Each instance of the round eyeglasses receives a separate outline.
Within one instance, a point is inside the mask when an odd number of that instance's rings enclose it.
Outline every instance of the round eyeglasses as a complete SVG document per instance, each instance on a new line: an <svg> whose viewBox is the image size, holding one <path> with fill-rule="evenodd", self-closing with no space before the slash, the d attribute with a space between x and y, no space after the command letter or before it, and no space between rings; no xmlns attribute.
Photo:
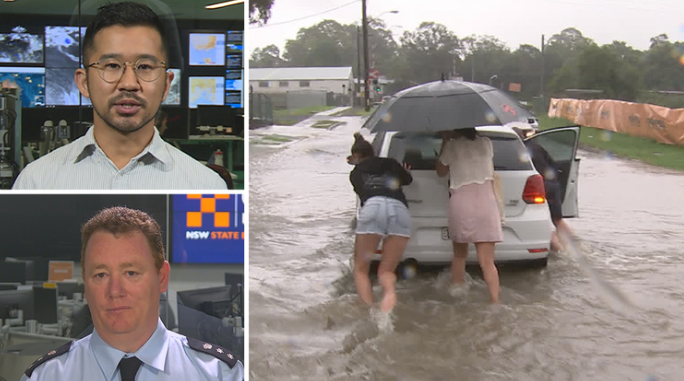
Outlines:
<svg viewBox="0 0 684 381"><path fill-rule="evenodd" d="M114 58L110 58L108 59L104 59L87 66L97 69L101 78L108 83L114 83L119 81L123 76L126 66L131 64L133 69L137 76L137 77L146 82L152 82L158 79L166 67L166 62L160 62L154 59L148 58L141 58L134 65L130 62L123 62Z"/></svg>

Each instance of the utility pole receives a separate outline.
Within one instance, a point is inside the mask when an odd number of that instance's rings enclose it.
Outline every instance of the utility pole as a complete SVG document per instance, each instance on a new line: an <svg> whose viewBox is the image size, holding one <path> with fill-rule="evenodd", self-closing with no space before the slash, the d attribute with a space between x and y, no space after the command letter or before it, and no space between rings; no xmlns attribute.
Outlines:
<svg viewBox="0 0 684 381"><path fill-rule="evenodd" d="M365 68L364 73L365 95L364 93L365 101L365 111L370 111L369 94L369 62L368 39L368 31L366 9L366 0L362 0L362 21L363 35L364 57L364 64Z"/></svg>
<svg viewBox="0 0 684 381"><path fill-rule="evenodd" d="M357 24L357 74L356 72L357 78L357 85L355 90L354 99L358 99L356 95L361 89L362 68L361 67L361 33L360 28ZM360 106L360 100L358 103L359 103Z"/></svg>
<svg viewBox="0 0 684 381"><path fill-rule="evenodd" d="M475 68L474 70L475 64L475 55L474 50L471 54L471 82L475 83Z"/></svg>
<svg viewBox="0 0 684 381"><path fill-rule="evenodd" d="M541 96L543 102L544 96L544 88L545 66L545 57L544 53L545 47L545 39L544 35L542 35L541 46L541 67L540 88L540 98Z"/></svg>

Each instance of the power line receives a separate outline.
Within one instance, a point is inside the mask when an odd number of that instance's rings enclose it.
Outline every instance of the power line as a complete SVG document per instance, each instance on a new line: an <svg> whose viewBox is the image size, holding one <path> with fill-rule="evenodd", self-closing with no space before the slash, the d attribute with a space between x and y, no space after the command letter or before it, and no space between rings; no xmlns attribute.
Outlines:
<svg viewBox="0 0 684 381"><path fill-rule="evenodd" d="M252 27L249 29L259 29L286 24L317 16L334 11L353 4L360 2L362 0L355 0L353 1L345 4L325 11L310 15L295 19L278 23L270 24L265 25L256 27Z"/></svg>

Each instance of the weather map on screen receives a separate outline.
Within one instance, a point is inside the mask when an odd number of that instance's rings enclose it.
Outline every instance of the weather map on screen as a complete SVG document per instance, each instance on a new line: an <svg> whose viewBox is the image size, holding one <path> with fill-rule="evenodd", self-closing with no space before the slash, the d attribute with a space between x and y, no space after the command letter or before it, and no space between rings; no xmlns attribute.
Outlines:
<svg viewBox="0 0 684 381"><path fill-rule="evenodd" d="M0 34L0 63L29 63L38 64L43 63L43 36L41 35L26 33L25 29L21 27L14 27L13 33L5 34Z"/></svg>
<svg viewBox="0 0 684 381"><path fill-rule="evenodd" d="M188 103L190 108L197 108L197 105L223 105L225 86L225 79L222 77L190 77L188 90L189 94L189 99Z"/></svg>
<svg viewBox="0 0 684 381"><path fill-rule="evenodd" d="M226 56L225 34L201 33L190 33L189 50L189 64L193 66L225 66L225 54Z"/></svg>
<svg viewBox="0 0 684 381"><path fill-rule="evenodd" d="M45 83L45 68L21 67L0 67L0 81L2 87L17 88L21 88L21 95L22 107L30 107L45 106L45 95L44 91Z"/></svg>
<svg viewBox="0 0 684 381"><path fill-rule="evenodd" d="M80 45L79 38L82 39L86 30L85 26L80 28L80 37L78 27L56 26L46 26L45 31L45 64L46 68L45 79L45 101L48 106L60 106L91 105L90 100L81 95L74 80L74 72L80 65Z"/></svg>
<svg viewBox="0 0 684 381"><path fill-rule="evenodd" d="M174 73L174 78L171 83L169 92L166 99L162 104L165 105L181 105L181 86L180 88L181 80L181 69L169 69L167 70Z"/></svg>
<svg viewBox="0 0 684 381"><path fill-rule="evenodd" d="M90 99L82 96L74 80L74 75L76 68L59 68L49 67L45 69L45 104L51 106L74 106L79 105L79 97L81 101L80 105L91 105Z"/></svg>
<svg viewBox="0 0 684 381"><path fill-rule="evenodd" d="M76 68L80 67L80 45L79 38L82 39L85 34L86 28L82 26L79 35L79 27L51 26L45 27L45 67L68 68Z"/></svg>

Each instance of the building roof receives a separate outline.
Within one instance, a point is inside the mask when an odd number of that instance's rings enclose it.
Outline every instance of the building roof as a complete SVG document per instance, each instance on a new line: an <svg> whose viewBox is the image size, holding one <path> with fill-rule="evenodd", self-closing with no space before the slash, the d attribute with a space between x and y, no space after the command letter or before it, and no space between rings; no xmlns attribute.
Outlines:
<svg viewBox="0 0 684 381"><path fill-rule="evenodd" d="M249 80L263 81L270 80L345 80L349 79L352 73L352 67L290 67L286 68L249 68Z"/></svg>

